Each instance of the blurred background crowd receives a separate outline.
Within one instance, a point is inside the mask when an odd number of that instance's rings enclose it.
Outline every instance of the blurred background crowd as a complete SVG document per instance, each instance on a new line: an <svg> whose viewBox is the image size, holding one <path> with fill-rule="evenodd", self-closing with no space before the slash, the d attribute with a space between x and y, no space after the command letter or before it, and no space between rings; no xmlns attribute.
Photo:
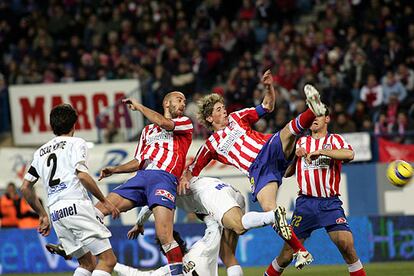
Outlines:
<svg viewBox="0 0 414 276"><path fill-rule="evenodd" d="M411 133L414 113L414 17L412 1L408 0L332 0L328 1L294 0L203 0L139 0L135 1L123 0L60 0L12 0L0 2L0 114L2 131L10 129L8 110L8 86L16 84L48 83L136 78L141 81L144 104L161 112L161 99L170 90L181 90L188 98L187 114L195 120L196 100L204 94L213 92L222 94L226 100L229 112L259 104L263 93L259 78L266 69L271 69L279 94L275 111L272 115L260 120L256 126L260 131L273 132L288 122L291 117L303 111L306 107L302 90L305 83L311 83L321 91L322 99L331 109L333 121L331 130L338 133L365 131L403 143L413 142ZM197 124L195 133L203 138L208 133ZM108 137L116 133L116 129L108 129Z"/></svg>

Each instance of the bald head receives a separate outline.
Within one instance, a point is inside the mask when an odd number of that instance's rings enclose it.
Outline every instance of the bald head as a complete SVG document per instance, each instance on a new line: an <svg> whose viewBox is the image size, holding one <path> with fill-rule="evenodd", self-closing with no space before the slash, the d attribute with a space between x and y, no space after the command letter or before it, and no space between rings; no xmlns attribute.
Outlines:
<svg viewBox="0 0 414 276"><path fill-rule="evenodd" d="M181 92L177 91L172 91L165 95L164 99L163 100L163 104L164 112L166 112L173 118L175 118L183 115L185 107L186 101L185 95Z"/></svg>
<svg viewBox="0 0 414 276"><path fill-rule="evenodd" d="M169 101L174 97L183 97L185 100L185 97L183 93L178 91L174 91L167 93L164 98L163 101L164 104Z"/></svg>

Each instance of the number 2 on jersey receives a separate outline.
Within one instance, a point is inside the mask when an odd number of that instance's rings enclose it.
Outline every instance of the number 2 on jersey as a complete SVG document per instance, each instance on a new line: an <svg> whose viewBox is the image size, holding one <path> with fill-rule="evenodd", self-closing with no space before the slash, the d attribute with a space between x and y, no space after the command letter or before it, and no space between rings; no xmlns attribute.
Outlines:
<svg viewBox="0 0 414 276"><path fill-rule="evenodd" d="M49 186L52 187L59 184L60 182L60 178L54 179L53 179L56 172L57 162L57 157L55 153L53 153L49 155L47 161L47 166L49 167L51 166L51 162L53 162L52 167L51 173L49 179Z"/></svg>

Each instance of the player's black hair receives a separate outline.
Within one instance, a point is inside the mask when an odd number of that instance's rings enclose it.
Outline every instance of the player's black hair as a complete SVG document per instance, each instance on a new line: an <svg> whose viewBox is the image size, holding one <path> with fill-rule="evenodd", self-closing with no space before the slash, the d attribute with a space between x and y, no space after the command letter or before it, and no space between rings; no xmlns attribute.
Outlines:
<svg viewBox="0 0 414 276"><path fill-rule="evenodd" d="M65 134L68 134L72 129L77 121L78 117L78 115L75 109L69 104L62 104L57 106L56 106L51 110L50 115L50 124L54 134L58 136Z"/></svg>
<svg viewBox="0 0 414 276"><path fill-rule="evenodd" d="M185 255L188 251L186 246L186 242L182 239L180 235L177 231L173 231L173 235L174 239L178 244L180 248L183 255ZM161 244L158 238L155 239L155 240L157 244L158 244L163 255L165 255L164 249L163 249Z"/></svg>

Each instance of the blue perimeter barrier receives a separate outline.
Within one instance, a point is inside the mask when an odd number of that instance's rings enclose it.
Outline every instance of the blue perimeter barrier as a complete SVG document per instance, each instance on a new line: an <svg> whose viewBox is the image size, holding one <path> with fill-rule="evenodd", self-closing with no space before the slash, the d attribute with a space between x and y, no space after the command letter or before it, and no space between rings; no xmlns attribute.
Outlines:
<svg viewBox="0 0 414 276"><path fill-rule="evenodd" d="M356 249L363 263L383 261L391 261L414 260L414 216L395 216L391 217L355 217L348 219L354 235ZM0 229L0 274L15 273L39 273L73 271L77 264L76 260L66 261L59 256L49 254L43 246L48 242L58 242L53 230L49 237L42 237L34 230ZM145 231L145 236L140 236L139 240L127 240L126 235L130 227L126 226L115 226L109 227L113 235L111 241L119 262L142 268L149 268L158 267L166 263L166 259L162 255L154 241L155 235L155 230L152 224L147 224ZM282 241L270 227L255 229L240 237L237 252L237 256L242 266L267 266L278 253L282 245ZM315 264L343 264L343 259L323 229L314 232L312 236L306 243L307 248L311 251L315 258ZM203 236L205 228L203 224L176 224L175 229L179 231L189 246Z"/></svg>

